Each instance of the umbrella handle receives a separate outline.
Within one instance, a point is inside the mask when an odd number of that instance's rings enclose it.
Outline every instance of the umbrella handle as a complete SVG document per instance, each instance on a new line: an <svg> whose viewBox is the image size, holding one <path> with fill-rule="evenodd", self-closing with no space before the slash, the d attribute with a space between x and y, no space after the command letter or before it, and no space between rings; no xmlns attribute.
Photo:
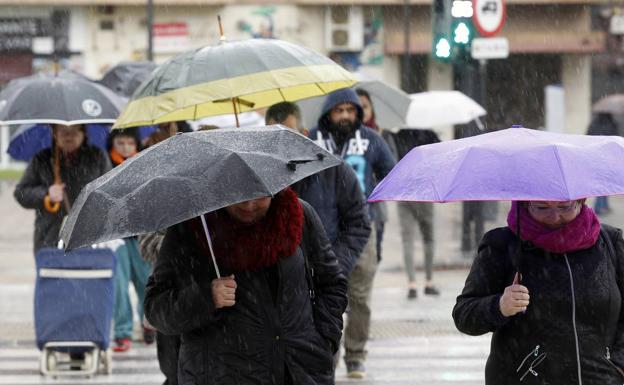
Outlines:
<svg viewBox="0 0 624 385"><path fill-rule="evenodd" d="M211 256L215 269L217 277L217 278L221 278L220 270L219 270L213 249L211 238L205 217L202 213L200 216L202 223L204 231L209 248Z"/></svg>
<svg viewBox="0 0 624 385"><path fill-rule="evenodd" d="M60 169L60 150L57 144L54 150L53 170L54 176L54 184L61 184ZM58 212L61 206L60 202L51 202L49 196L44 197L44 208L49 212L53 214Z"/></svg>

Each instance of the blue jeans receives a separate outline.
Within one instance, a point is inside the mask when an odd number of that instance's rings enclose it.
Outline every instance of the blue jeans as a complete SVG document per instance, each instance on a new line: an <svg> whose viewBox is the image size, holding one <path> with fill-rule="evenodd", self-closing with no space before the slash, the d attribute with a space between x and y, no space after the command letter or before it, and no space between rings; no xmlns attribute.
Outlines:
<svg viewBox="0 0 624 385"><path fill-rule="evenodd" d="M116 250L117 257L117 261L115 277L115 296L114 319L114 338L131 338L133 333L133 313L128 291L130 282L132 282L138 297L137 312L140 321L143 317L143 305L145 294L145 287L152 268L151 263L143 260L140 254L138 242L135 238L126 238L123 245Z"/></svg>

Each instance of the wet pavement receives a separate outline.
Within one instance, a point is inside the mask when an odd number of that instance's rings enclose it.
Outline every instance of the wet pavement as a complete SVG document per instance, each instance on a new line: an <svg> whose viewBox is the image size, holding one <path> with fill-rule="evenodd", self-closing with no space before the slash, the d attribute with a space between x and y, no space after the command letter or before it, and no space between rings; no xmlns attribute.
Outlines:
<svg viewBox="0 0 624 385"><path fill-rule="evenodd" d="M451 316L455 298L462 288L471 261L461 257L458 244L461 208L459 204L436 205L436 269L434 279L441 292L439 297L423 296L421 284L418 300L407 300L406 274L402 271L401 246L395 207L391 205L384 241L384 256L374 285L371 339L368 346L367 375L366 380L350 380L346 378L344 363L340 363L336 373L338 384L357 383L371 385L398 384L452 384L475 385L484 383L483 371L489 350L490 336L472 337L461 335L454 327ZM33 296L35 271L32 250L33 211L20 208L12 197L14 182L0 181L0 312L4 321L0 324L0 384L160 384L164 380L158 369L155 348L135 341L130 352L113 354L113 375L98 375L92 379L78 378L47 379L38 375L39 355L34 343L33 312ZM613 213L605 217L605 222L621 227L624 219L624 197L611 198ZM497 221L488 223L487 229L502 224L508 204L502 203ZM417 266L422 266L422 253L417 240L416 257ZM422 284L425 274L419 270L416 280Z"/></svg>

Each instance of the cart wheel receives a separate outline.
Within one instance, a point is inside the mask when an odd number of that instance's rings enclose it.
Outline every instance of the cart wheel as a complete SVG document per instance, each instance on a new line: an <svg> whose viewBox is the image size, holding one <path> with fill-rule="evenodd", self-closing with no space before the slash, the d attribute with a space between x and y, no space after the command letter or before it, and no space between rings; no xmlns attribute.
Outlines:
<svg viewBox="0 0 624 385"><path fill-rule="evenodd" d="M57 369L57 360L55 352L51 351L49 351L48 350L46 359L47 371L53 371Z"/></svg>
<svg viewBox="0 0 624 385"><path fill-rule="evenodd" d="M108 375L112 374L112 355L110 350L104 350L106 351L101 351L100 358L100 359L102 366L102 373Z"/></svg>

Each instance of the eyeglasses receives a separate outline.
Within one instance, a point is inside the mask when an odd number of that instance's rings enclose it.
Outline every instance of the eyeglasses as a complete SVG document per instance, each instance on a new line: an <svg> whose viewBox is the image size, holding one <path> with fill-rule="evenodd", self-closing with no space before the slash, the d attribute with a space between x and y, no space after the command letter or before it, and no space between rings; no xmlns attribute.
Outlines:
<svg viewBox="0 0 624 385"><path fill-rule="evenodd" d="M529 208L533 210L535 214L539 215L544 216L554 213L563 215L570 214L574 212L578 206L578 201L573 201L575 202L563 203L554 207L550 206L536 206L540 203L529 202Z"/></svg>

